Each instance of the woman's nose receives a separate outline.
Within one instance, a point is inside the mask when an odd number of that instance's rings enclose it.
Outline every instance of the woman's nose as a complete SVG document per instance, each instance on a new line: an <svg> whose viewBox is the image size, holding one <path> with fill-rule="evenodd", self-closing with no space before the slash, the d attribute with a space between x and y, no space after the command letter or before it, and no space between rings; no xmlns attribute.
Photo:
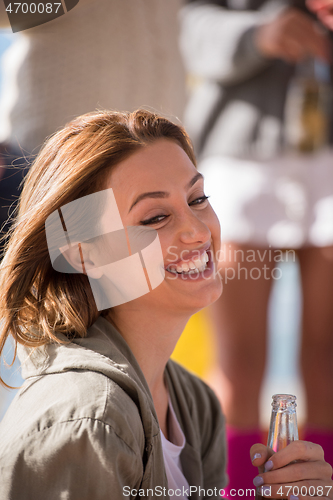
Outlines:
<svg viewBox="0 0 333 500"><path fill-rule="evenodd" d="M189 208L182 216L179 221L179 235L181 240L185 243L190 243L197 242L204 243L210 240L211 234L209 227Z"/></svg>

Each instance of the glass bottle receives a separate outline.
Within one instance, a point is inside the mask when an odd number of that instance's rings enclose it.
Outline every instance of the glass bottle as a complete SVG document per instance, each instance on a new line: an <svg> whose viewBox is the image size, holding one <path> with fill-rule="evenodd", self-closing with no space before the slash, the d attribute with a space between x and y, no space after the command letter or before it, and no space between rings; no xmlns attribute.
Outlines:
<svg viewBox="0 0 333 500"><path fill-rule="evenodd" d="M298 64L288 92L285 114L286 118L286 136L287 142L292 149L300 153L312 153L328 145L328 141L329 123L331 119L331 113L330 113L332 98L330 68L328 64L316 58L310 58Z"/></svg>
<svg viewBox="0 0 333 500"><path fill-rule="evenodd" d="M296 396L287 394L277 394L272 396L272 410L269 430L267 446L276 452L285 447L293 441L298 440L298 432L296 410ZM261 489L265 486L256 488L256 500L268 498L261 495Z"/></svg>

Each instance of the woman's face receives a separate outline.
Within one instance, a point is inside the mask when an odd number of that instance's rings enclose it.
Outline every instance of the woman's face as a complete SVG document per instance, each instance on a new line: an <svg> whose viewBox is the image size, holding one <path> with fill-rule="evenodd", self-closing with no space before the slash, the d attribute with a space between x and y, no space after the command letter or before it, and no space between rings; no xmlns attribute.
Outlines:
<svg viewBox="0 0 333 500"><path fill-rule="evenodd" d="M106 187L112 188L124 226L139 226L155 228L160 240L163 255L165 274L164 281L153 290L133 302L143 308L146 304L149 308L167 307L174 312L186 311L191 314L215 301L220 296L222 289L221 281L217 271L216 253L220 247L220 228L218 220L204 193L203 179L181 147L171 140L160 139L141 149L119 164L113 169ZM125 305L131 307L131 302Z"/></svg>

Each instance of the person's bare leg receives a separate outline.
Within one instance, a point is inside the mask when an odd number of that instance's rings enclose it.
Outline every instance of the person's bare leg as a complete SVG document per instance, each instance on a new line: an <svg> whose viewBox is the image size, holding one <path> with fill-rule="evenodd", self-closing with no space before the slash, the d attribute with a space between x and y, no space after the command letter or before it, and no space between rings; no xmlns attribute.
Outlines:
<svg viewBox="0 0 333 500"><path fill-rule="evenodd" d="M303 297L302 339L301 364L307 399L307 421L309 425L324 429L330 429L333 433L333 246L321 248L307 248L299 251L299 257L301 269Z"/></svg>
<svg viewBox="0 0 333 500"><path fill-rule="evenodd" d="M223 292L221 297L210 309L216 340L217 348L218 366L210 375L208 382L212 385L220 400L229 425L246 429L258 427L259 423L259 395L265 366L268 301L272 283L271 272L275 266L272 258L273 254L263 248L257 248L226 243L221 248L226 250L223 255L225 261L221 263L221 274L223 282ZM255 254L255 261L250 261Z"/></svg>
<svg viewBox="0 0 333 500"><path fill-rule="evenodd" d="M301 267L303 296L303 330L301 356L301 364L307 400L307 421L304 431L304 439L319 444L323 447L326 461L333 466L333 361L333 309L332 305L333 289L333 247L326 247L322 248L312 248L302 249L299 253Z"/></svg>

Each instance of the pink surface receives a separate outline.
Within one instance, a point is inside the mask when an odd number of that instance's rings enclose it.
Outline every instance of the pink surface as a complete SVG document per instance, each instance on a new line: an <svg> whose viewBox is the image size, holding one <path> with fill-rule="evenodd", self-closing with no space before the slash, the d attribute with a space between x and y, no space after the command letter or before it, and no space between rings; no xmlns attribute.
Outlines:
<svg viewBox="0 0 333 500"><path fill-rule="evenodd" d="M233 427L227 426L228 458L228 466L227 470L229 477L229 482L225 497L236 498L246 497L246 492L235 495L235 492L230 492L231 489L239 490L254 489L253 480L259 470L252 465L250 455L250 449L253 444L261 442L262 432L258 429L240 429Z"/></svg>

